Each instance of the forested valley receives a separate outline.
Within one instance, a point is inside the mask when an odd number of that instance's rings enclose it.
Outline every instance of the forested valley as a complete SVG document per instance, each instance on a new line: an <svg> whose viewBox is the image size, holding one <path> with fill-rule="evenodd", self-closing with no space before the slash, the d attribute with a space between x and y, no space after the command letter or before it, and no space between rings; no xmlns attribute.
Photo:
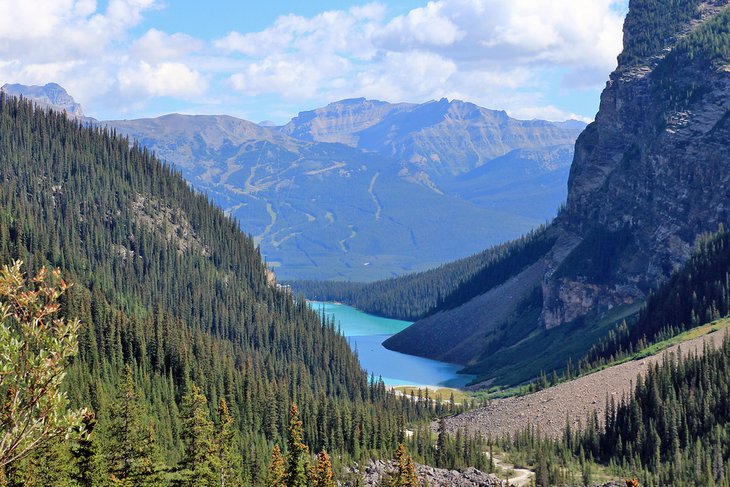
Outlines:
<svg viewBox="0 0 730 487"><path fill-rule="evenodd" d="M70 286L60 298L63 316L79 320L78 353L63 382L72 407L87 407L86 429L94 429L88 444L54 441L4 469L8 485L138 485L176 482L182 485L209 485L199 480L200 455L214 439L226 438L230 481L226 485L261 485L267 477L275 444L285 449L292 405L298 405L303 426L303 440L313 452L328 451L337 467L370 458L391 457L402 437L405 426L463 407L436 401L395 396L375 377L368 379L345 340L330 323L308 308L307 304L276 288L251 238L201 194L195 193L179 175L138 145L105 130L82 125L61 114L34 108L33 103L0 95L0 262L24 261L22 272L34 277L43 266L58 267ZM451 461L462 462L463 448Z"/></svg>

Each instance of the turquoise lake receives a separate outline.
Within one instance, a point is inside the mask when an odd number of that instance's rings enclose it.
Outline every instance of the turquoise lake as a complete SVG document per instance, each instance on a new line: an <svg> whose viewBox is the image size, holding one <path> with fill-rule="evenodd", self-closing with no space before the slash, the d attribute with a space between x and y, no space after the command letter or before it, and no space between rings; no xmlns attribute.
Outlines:
<svg viewBox="0 0 730 487"><path fill-rule="evenodd" d="M377 377L381 375L386 385L444 386L459 388L465 386L474 376L458 373L462 366L391 351L382 346L382 341L409 326L412 322L383 318L368 314L343 304L325 302L309 301L311 307L319 312L323 310L328 317L334 315L336 324L340 326L343 333L349 340L351 346L358 355L362 367Z"/></svg>

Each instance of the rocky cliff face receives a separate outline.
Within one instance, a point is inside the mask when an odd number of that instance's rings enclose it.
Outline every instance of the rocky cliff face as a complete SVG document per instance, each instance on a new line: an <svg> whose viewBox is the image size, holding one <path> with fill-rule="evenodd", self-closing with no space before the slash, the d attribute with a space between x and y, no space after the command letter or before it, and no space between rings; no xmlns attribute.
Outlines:
<svg viewBox="0 0 730 487"><path fill-rule="evenodd" d="M544 282L543 323L548 329L571 321L596 309L603 309L640 300L653 285L664 279L687 259L699 233L716 230L718 224L728 221L730 169L730 69L727 56L730 39L725 37L730 16L726 10L727 0L699 3L683 24L673 25L662 48L655 53L633 43L643 41L642 33L633 31L647 23L644 0L632 1L625 29L625 50L602 95L600 109L595 121L579 137L570 174L567 207L556 222L563 242L574 248L568 255L552 255ZM625 54L644 53L644 58Z"/></svg>
<svg viewBox="0 0 730 487"><path fill-rule="evenodd" d="M338 142L384 155L399 161L402 167L401 176L437 188L449 177L465 174L515 150L542 150L548 147L564 147L570 149L585 124L575 121L557 123L539 120L526 121L513 119L503 111L490 110L467 102L443 99L421 104L394 104L361 98L336 102L319 109L301 113L280 130L299 139L326 142Z"/></svg>
<svg viewBox="0 0 730 487"><path fill-rule="evenodd" d="M608 330L610 320L622 318L644 300L649 290L687 260L698 236L728 222L730 199L730 0L632 0L625 24L624 49L602 95L599 114L577 139L568 185L568 199L565 208L545 232L556 243L537 263L460 307L439 310L388 340L385 345L399 351L466 364L465 370L487 380L519 381L529 379L542 370L564 367L567 357L579 358L592 343Z"/></svg>
<svg viewBox="0 0 730 487"><path fill-rule="evenodd" d="M65 111L69 116L77 118L86 118L80 104L76 103L72 96L69 95L64 88L55 83L49 83L43 86L29 86L17 84L6 84L1 87L0 90L12 96L23 96L32 100L37 104L45 108L51 108L58 110Z"/></svg>

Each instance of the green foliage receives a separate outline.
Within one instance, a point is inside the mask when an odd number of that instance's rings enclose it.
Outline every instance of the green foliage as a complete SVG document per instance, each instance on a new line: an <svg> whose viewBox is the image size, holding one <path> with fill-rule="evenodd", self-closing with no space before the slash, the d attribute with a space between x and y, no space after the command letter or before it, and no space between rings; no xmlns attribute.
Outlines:
<svg viewBox="0 0 730 487"><path fill-rule="evenodd" d="M221 398L219 404L217 413L219 418L214 437L217 463L218 484L222 487L238 487L242 485L241 476L240 447L234 421L225 399Z"/></svg>
<svg viewBox="0 0 730 487"><path fill-rule="evenodd" d="M104 445L104 453L108 466L108 472L115 485L155 485L159 480L157 473L159 466L159 453L157 448L155 432L145 420L147 416L138 391L135 384L131 367L127 364L124 368L123 382L119 386L118 393L108 412L109 417Z"/></svg>
<svg viewBox="0 0 730 487"><path fill-rule="evenodd" d="M688 330L730 314L730 234L722 225L717 233L700 238L695 253L685 265L671 276L669 280L650 295L637 320L629 323L624 322L610 331L596 343L582 361L588 367L595 367L630 355L655 343L668 339Z"/></svg>
<svg viewBox="0 0 730 487"><path fill-rule="evenodd" d="M307 487L309 480L309 475L308 460L309 450L307 446L304 442L303 425L296 404L292 404L289 424L287 446L287 464L285 482L286 487Z"/></svg>
<svg viewBox="0 0 730 487"><path fill-rule="evenodd" d="M181 464L184 481L181 485L190 487L215 485L220 481L217 474L218 468L216 451L213 441L214 426L209 416L207 400L196 385L192 384L188 392L183 398L181 412L182 426L181 437L184 447L184 454Z"/></svg>
<svg viewBox="0 0 730 487"><path fill-rule="evenodd" d="M661 53L663 49L672 45L674 40L697 14L701 0L631 0L629 4L629 12L624 23L624 48L619 57L619 64L624 66L647 63L648 59Z"/></svg>
<svg viewBox="0 0 730 487"><path fill-rule="evenodd" d="M455 307L505 281L541 257L553 243L542 227L515 241L494 247L469 257L426 271L369 283L360 283L333 281L297 281L291 283L294 292L301 293L311 299L344 302L368 313L396 319L415 321L441 309Z"/></svg>
<svg viewBox="0 0 730 487"><path fill-rule="evenodd" d="M78 357L68 370L65 384L70 403L93 408L99 420L94 435L104 452L106 477L131 475L135 467L164 480L183 457L183 423L179 413L188 384L196 383L208 402L208 414L220 424L214 407L225 397L242 450L241 478L256 485L263 481L273 444L286 438L288 410L295 398L302 406L304 440L318 451L325 448L343 461L390 454L396 447L400 417L412 422L447 412L448 404L416 404L387 391L381 382L369 382L344 338L305 304L267 282L266 268L251 238L241 232L237 224L146 150L103 129L80 125L61 114L34 109L30 103L0 94L0 260L24 259L32 273L46 265L62 267L73 286L62 297L62 316L78 317L84 325L78 335ZM143 450L154 445L157 452L140 458L137 466L132 443ZM129 417L131 428L123 432L118 416Z"/></svg>
<svg viewBox="0 0 730 487"><path fill-rule="evenodd" d="M78 320L67 320L58 314L60 309L59 298L68 289L58 270L54 270L50 275L43 266L33 278L25 278L21 271L22 261L17 261L11 266L4 265L0 271L0 468L22 458L55 438L70 435L83 424L80 419L86 411L70 411L65 393L60 390L69 361L77 352L77 333L80 325Z"/></svg>
<svg viewBox="0 0 730 487"><path fill-rule="evenodd" d="M586 277L592 282L602 283L607 282L620 268L621 264L631 252L634 240L631 232L628 228L611 231L600 226L589 231L581 242L569 255L555 272L554 277L560 277L568 275Z"/></svg>

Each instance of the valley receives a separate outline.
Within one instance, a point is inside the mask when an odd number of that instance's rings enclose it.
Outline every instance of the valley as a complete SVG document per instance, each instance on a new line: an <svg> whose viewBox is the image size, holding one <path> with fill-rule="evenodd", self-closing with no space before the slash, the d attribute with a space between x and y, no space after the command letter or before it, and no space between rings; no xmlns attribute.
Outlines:
<svg viewBox="0 0 730 487"><path fill-rule="evenodd" d="M358 357L361 365L368 374L374 374L374 378L382 378L386 386L446 387L461 388L475 377L467 374L458 374L461 366L391 351L381 345L387 338L409 326L411 322L383 318L361 312L349 306L337 303L328 303L309 301L310 307L328 320L333 320L337 327L348 340L351 347Z"/></svg>
<svg viewBox="0 0 730 487"><path fill-rule="evenodd" d="M629 0L628 5L558 2L501 5L443 0L399 14L380 4L282 14L266 31L204 35L138 29L150 6L74 4L67 30L108 31L116 40L97 49L127 71L88 71L88 81L70 84L85 106L47 75L86 67L80 34L66 55L48 45L42 32L64 22L39 23L31 42L18 42L0 29L0 75L20 71L19 79L0 87L0 399L0 487L328 487L525 486L546 487L685 486L730 487L730 99L730 0ZM599 67L602 93L595 119L574 114L587 81ZM509 113L462 101L474 88L509 105ZM57 67L26 65L20 51L35 41ZM85 103L115 89L120 98L89 107L112 117L88 118ZM261 102L278 122L248 122ZM9 61L2 56L9 45L20 53ZM600 52L611 54L610 72ZM566 93L547 94L544 85Z"/></svg>

